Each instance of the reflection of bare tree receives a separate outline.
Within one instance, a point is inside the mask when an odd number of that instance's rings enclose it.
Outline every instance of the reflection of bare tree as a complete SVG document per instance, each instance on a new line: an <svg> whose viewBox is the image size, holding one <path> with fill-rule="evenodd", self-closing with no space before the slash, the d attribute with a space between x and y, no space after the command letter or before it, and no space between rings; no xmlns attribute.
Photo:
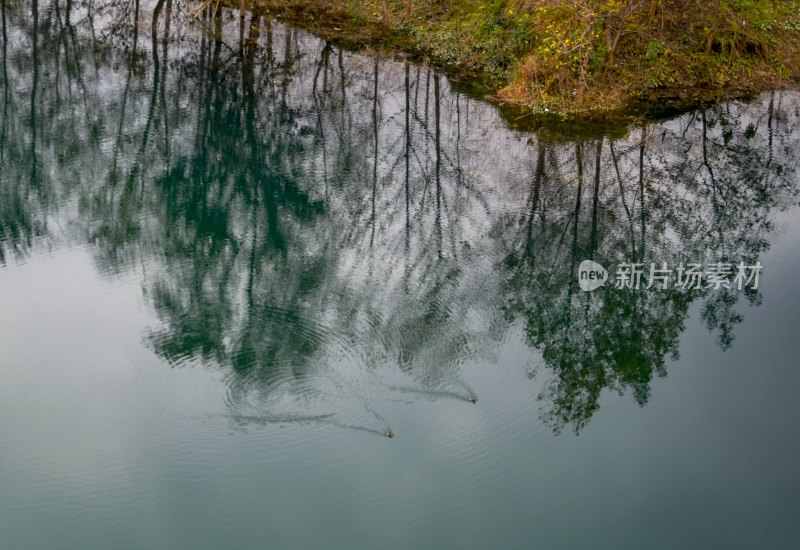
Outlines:
<svg viewBox="0 0 800 550"><path fill-rule="evenodd" d="M0 137L0 260L66 241L90 248L103 274L135 273L158 319L146 341L170 365L201 363L227 371L231 405L246 419L252 409L297 407L291 418L329 418L331 394L350 401L360 422L341 423L383 429L388 424L369 403L361 384L381 383L379 367L391 367L403 392L466 399L471 390L461 379L460 364L483 355L518 321L524 324L527 341L543 358L551 381L542 395L553 428L582 427L596 411L602 390L630 391L641 405L647 401L653 377L665 375L665 358L674 354L691 303L701 301L703 318L725 347L732 345L738 293L607 289L586 295L575 286L574 268L587 257L609 266L625 261L755 261L766 246L772 212L796 194L791 172L797 116L780 102L795 103L797 95L775 93L762 105L724 106L632 131L627 139L550 143L504 130L490 107L465 99L429 68L353 55L254 13L230 19L227 11L206 9L188 31L185 2L177 0L73 2L65 9L3 3L3 119ZM741 294L757 303L758 293Z"/></svg>
<svg viewBox="0 0 800 550"><path fill-rule="evenodd" d="M554 376L542 397L553 405L546 415L556 430L570 424L579 430L597 409L601 389L629 390L640 405L647 402L652 377L665 375L665 357L677 355L678 342L691 302L702 300L702 316L710 330L719 331L719 342L725 349L732 344L734 326L743 319L735 308L740 294L752 302L759 301L758 291L659 289L635 292L608 287L596 294L575 293L574 284L576 262L589 257L609 267L633 261L677 266L681 262L755 262L766 244L765 236L771 231L769 211L786 207L797 191L791 173L791 157L784 156L776 167L760 162L760 143L754 143L751 126L728 117L720 134L710 132L713 121L723 117L722 108L668 123L661 128L645 127L634 138L621 142L598 140L594 146L594 183L589 207L583 204L585 160L581 143L575 146L574 197L564 191L563 183L548 190L548 169L544 161L546 145L540 143L526 211L514 223L523 230L511 243L506 262L512 295L508 315L525 317L530 344L541 350ZM541 203L557 204L557 211L573 213L568 217L550 219ZM551 181L559 181L558 168L553 165Z"/></svg>

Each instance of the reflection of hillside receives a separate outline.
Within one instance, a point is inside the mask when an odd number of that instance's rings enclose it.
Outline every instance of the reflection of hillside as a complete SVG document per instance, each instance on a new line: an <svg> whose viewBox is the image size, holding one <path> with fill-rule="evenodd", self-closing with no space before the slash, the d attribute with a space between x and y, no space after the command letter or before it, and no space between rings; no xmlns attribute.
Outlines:
<svg viewBox="0 0 800 550"><path fill-rule="evenodd" d="M229 371L232 405L299 396L308 415L326 388L347 392L341 364L367 372L385 365L396 367L425 391L464 392L457 366L487 349L518 320L525 324L528 344L541 352L552 380L542 395L552 427L581 426L593 415L603 388L630 392L641 405L647 401L652 377L665 375L665 357L674 355L690 303L702 299L704 319L726 348L733 340L738 293L667 291L628 292L609 288L587 295L575 285L574 268L587 257L609 266L628 261L755 261L766 246L771 214L796 196L791 143L797 138L796 94L776 94L748 107L726 106L635 130L624 140L550 144L506 131L490 107L465 99L430 69L355 56L254 14L242 21L206 11L192 29L186 23L187 3L165 0L131 4L111 1L57 6L5 4L3 68L4 107L0 148L0 263L64 242L90 247L103 274L135 272L159 321L147 337L152 349L171 364L201 362Z"/></svg>

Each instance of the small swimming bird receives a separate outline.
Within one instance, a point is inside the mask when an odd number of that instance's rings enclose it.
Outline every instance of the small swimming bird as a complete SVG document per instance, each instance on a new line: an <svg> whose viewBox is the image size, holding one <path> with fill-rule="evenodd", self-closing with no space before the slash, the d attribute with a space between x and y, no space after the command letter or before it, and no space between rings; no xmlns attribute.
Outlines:
<svg viewBox="0 0 800 550"><path fill-rule="evenodd" d="M386 437L391 438L395 437L394 436L393 432L390 430L385 432Z"/></svg>
<svg viewBox="0 0 800 550"><path fill-rule="evenodd" d="M472 403L472 404L476 404L477 400L477 399L475 396L471 395L468 397L468 401Z"/></svg>

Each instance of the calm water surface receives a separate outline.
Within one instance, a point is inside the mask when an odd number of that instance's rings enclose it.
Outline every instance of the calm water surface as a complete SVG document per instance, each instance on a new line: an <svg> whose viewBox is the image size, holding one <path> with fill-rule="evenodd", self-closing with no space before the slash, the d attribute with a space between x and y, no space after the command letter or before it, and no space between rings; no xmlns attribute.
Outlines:
<svg viewBox="0 0 800 550"><path fill-rule="evenodd" d="M731 103L601 138L565 141L509 130L491 106L470 100L430 68L350 53L264 17L221 10L189 22L184 1L2 1L2 121L0 129L0 548L800 548L800 207L800 92L773 92L749 104ZM758 289L579 289L576 266L590 257L613 271L622 262L763 264Z"/></svg>

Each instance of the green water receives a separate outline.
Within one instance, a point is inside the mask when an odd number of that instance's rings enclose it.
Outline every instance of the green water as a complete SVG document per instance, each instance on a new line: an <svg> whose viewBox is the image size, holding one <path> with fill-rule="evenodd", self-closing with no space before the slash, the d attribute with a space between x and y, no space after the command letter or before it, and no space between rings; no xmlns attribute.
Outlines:
<svg viewBox="0 0 800 550"><path fill-rule="evenodd" d="M627 137L558 142L508 129L493 107L467 98L430 68L348 52L262 16L211 9L190 24L186 13L197 4L175 1L2 1L2 119L0 130L0 548L800 548L800 193L800 92L774 92L749 103L730 103L629 130ZM616 266L631 263L763 265L757 288L615 288ZM611 282L591 293L580 290L577 267L586 258L606 266Z"/></svg>

